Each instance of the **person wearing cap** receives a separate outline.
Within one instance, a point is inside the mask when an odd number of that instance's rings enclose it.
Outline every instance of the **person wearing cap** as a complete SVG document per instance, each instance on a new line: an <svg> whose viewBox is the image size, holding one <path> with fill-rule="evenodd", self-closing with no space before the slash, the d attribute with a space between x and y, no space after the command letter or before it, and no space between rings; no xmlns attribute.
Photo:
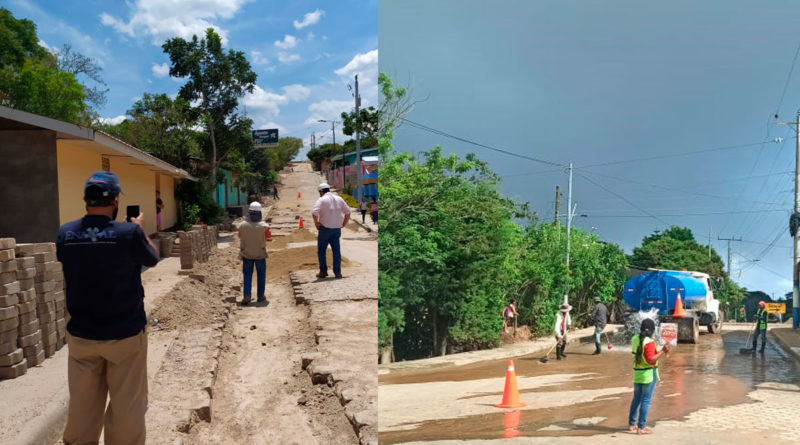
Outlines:
<svg viewBox="0 0 800 445"><path fill-rule="evenodd" d="M754 334L752 351L755 353L757 348L759 336L762 338L761 347L759 352L764 353L766 345L767 319L768 314L765 308L766 306L765 301L759 301L758 305L758 309L755 317L757 321Z"/></svg>
<svg viewBox="0 0 800 445"><path fill-rule="evenodd" d="M595 305L592 314L592 320L595 327L594 338L595 336L595 351L592 355L597 355L601 353L601 335L607 323L608 317L608 310L602 302L600 297L594 297Z"/></svg>
<svg viewBox="0 0 800 445"><path fill-rule="evenodd" d="M251 300L253 267L255 267L257 275L257 302L266 302L265 293L266 259L268 255L266 249L266 241L271 238L269 227L263 220L262 213L262 205L255 201L250 204L247 219L239 225L238 234L240 241L240 253L243 263L243 296L242 305L247 305Z"/></svg>
<svg viewBox="0 0 800 445"><path fill-rule="evenodd" d="M571 317L569 313L572 307L569 304L565 303L560 306L560 312L556 315L555 334L557 342L556 351L557 355L556 356L558 360L560 360L567 357L565 353L565 349L567 342L567 333L571 326Z"/></svg>
<svg viewBox="0 0 800 445"><path fill-rule="evenodd" d="M141 279L142 266L153 267L158 263L157 249L143 231L144 217L142 213L130 222L116 222L121 188L117 176L107 171L98 171L90 176L84 185L85 217L62 225L59 229L56 242L58 260L62 263L66 287L66 305L71 318L67 325L69 407L63 438L65 444L98 443L102 429L107 444L145 444L145 413L147 409L147 338L145 330L144 290Z"/></svg>
<svg viewBox="0 0 800 445"><path fill-rule="evenodd" d="M351 212L350 208L342 198L330 192L330 187L327 183L318 184L319 197L312 208L312 216L318 232L318 239L317 246L318 250L319 272L316 277L322 278L328 276L326 255L327 245L331 246L333 261L333 271L336 278L342 278L340 242L341 230L349 221Z"/></svg>

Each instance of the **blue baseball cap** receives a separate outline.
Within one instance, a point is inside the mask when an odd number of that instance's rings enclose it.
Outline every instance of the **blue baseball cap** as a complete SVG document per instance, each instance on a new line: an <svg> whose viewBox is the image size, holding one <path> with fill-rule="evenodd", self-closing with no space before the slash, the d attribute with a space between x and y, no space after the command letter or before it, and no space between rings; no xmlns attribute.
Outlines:
<svg viewBox="0 0 800 445"><path fill-rule="evenodd" d="M100 170L92 174L86 181L84 189L84 200L89 204L109 205L112 197L118 196L122 191L119 183L118 177L114 174L104 170Z"/></svg>

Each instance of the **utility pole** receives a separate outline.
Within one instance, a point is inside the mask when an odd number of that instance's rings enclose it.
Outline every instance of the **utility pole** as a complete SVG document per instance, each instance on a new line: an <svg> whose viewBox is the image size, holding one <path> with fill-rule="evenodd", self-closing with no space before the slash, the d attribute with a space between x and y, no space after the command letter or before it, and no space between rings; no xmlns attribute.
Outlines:
<svg viewBox="0 0 800 445"><path fill-rule="evenodd" d="M718 240L728 241L727 242L727 262L728 274L730 278L731 276L731 244L732 240L737 242L742 241L741 237L737 239L735 238L719 238L718 236Z"/></svg>
<svg viewBox="0 0 800 445"><path fill-rule="evenodd" d="M793 236L793 302L792 321L793 329L800 327L800 283L799 279L800 267L798 263L800 260L800 230L796 230ZM800 210L800 111L798 111L796 122L796 154L795 177L795 194L794 211L792 216L796 219Z"/></svg>
<svg viewBox="0 0 800 445"><path fill-rule="evenodd" d="M570 259L570 255L571 241L570 237L571 231L571 222L574 212L572 201L573 165L570 162L568 170L569 174L568 193L568 209L566 234L567 242L566 262L567 272L566 288L564 298L564 304L568 304L569 281Z"/></svg>
<svg viewBox="0 0 800 445"><path fill-rule="evenodd" d="M359 112L360 104L360 98L358 84L358 73L355 76L355 102L356 124L356 177L357 185L356 183L357 195L357 199L363 199L361 160L360 132L361 128Z"/></svg>
<svg viewBox="0 0 800 445"><path fill-rule="evenodd" d="M790 220L790 234L793 239L793 286L792 293L793 297L792 324L793 329L797 330L800 326L800 230L797 226L800 221L800 111L798 111L795 122L778 122L775 124L784 125L795 125L796 129L796 144L794 208Z"/></svg>
<svg viewBox="0 0 800 445"><path fill-rule="evenodd" d="M560 212L560 186L556 185L555 207L555 211L554 224L556 227L560 227L560 218L559 220Z"/></svg>

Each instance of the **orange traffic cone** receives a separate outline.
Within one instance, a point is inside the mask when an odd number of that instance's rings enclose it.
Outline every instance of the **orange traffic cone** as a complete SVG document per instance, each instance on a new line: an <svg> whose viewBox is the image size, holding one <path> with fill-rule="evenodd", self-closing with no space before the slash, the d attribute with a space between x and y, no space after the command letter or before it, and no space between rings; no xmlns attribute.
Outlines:
<svg viewBox="0 0 800 445"><path fill-rule="evenodd" d="M502 408L517 408L525 406L527 405L520 401L516 380L516 374L513 360L508 360L508 367L506 375L505 387L501 404L496 404L495 407Z"/></svg>
<svg viewBox="0 0 800 445"><path fill-rule="evenodd" d="M675 304L675 308L673 313L673 317L676 318L682 318L686 316L685 312L680 295L678 291Z"/></svg>
<svg viewBox="0 0 800 445"><path fill-rule="evenodd" d="M302 218L300 218L299 221L299 228L304 228L304 223Z"/></svg>
<svg viewBox="0 0 800 445"><path fill-rule="evenodd" d="M299 191L297 196L299 200L301 198L301 194Z"/></svg>

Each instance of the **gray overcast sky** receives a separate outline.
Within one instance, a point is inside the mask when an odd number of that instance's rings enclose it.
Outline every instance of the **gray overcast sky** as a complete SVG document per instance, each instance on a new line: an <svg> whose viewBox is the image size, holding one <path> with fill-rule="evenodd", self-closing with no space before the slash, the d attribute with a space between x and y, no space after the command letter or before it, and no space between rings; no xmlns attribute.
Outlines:
<svg viewBox="0 0 800 445"><path fill-rule="evenodd" d="M477 142L559 164L575 163L573 200L586 218L576 217L573 223L623 247L628 253L647 235L670 224L690 226L699 242L705 244L711 227L714 247L725 259L727 243L716 237L741 237L743 242L733 244L733 278L746 288L780 295L791 290L791 242L787 221L793 203L794 129L775 122L795 120L800 104L800 60L786 83L800 42L800 2L791 1L679 1L659 3L632 1L575 1L379 0L379 67L399 84L410 86L419 102L407 119ZM502 190L507 196L529 203L542 218L553 220L555 185L563 189L562 210L566 208L567 174L548 165L512 157L405 125L396 132L395 147L402 151L419 152L440 144L446 152L476 153L503 177ZM595 164L634 160L732 146L739 148L590 167ZM766 142L777 137L785 138L783 143Z"/></svg>

